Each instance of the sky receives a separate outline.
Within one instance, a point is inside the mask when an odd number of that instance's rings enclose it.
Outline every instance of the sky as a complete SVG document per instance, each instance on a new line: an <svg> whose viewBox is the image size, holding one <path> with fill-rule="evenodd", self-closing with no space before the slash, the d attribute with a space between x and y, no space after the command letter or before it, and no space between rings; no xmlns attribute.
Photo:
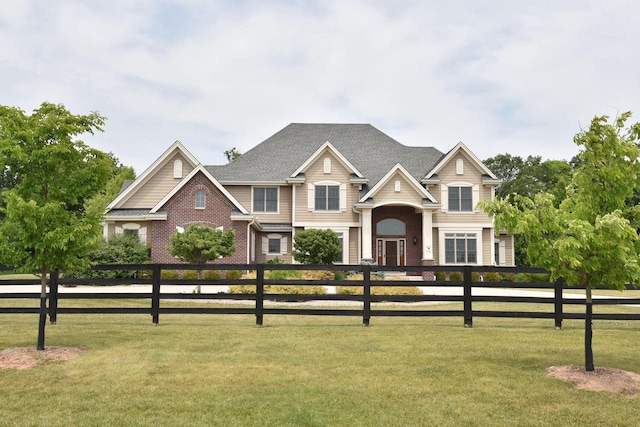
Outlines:
<svg viewBox="0 0 640 427"><path fill-rule="evenodd" d="M22 0L7 2L0 8L0 105L16 106L29 114L43 102L62 103L75 115L97 111L108 119L102 133L82 137L88 145L111 153L140 174L177 139L204 165L225 164L224 150L247 151L290 123L368 123L408 146L434 146L445 153L461 141L481 160L501 154L570 160L579 151L572 138L596 116L614 117L626 111L637 112L632 121L640 121L640 3L636 0L538 0L527 1L493 0L408 1L294 0L235 1L227 0Z"/></svg>

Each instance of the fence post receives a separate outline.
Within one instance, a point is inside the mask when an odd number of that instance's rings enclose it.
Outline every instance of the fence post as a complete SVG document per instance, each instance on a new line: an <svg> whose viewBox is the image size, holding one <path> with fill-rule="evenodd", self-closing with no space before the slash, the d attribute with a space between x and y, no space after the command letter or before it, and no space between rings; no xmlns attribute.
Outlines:
<svg viewBox="0 0 640 427"><path fill-rule="evenodd" d="M59 270L57 269L50 273L49 292L49 316L51 324L56 324L57 318L58 296L58 288Z"/></svg>
<svg viewBox="0 0 640 427"><path fill-rule="evenodd" d="M256 326L263 326L264 302L264 283L265 269L264 264L258 264L256 271L256 299L255 306Z"/></svg>
<svg viewBox="0 0 640 427"><path fill-rule="evenodd" d="M555 328L557 329L562 329L563 315L563 291L564 281L562 278L558 278L555 282L554 295L554 300Z"/></svg>
<svg viewBox="0 0 640 427"><path fill-rule="evenodd" d="M371 265L364 265L363 268L363 326L369 326L371 315Z"/></svg>
<svg viewBox="0 0 640 427"><path fill-rule="evenodd" d="M464 312L464 327L473 328L472 305L472 271L470 266L465 266L463 269L463 290Z"/></svg>
<svg viewBox="0 0 640 427"><path fill-rule="evenodd" d="M154 264L152 270L152 302L151 311L153 324L157 325L159 322L160 291L161 277L161 269L159 264Z"/></svg>

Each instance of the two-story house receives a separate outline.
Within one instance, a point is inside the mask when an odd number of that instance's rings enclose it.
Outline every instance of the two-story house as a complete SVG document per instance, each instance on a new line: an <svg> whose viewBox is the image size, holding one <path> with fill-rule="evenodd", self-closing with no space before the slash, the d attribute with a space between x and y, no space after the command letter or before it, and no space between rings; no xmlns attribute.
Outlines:
<svg viewBox="0 0 640 427"><path fill-rule="evenodd" d="M434 148L404 146L369 124L291 124L226 165L204 166L177 141L133 182L126 183L118 197L109 205L105 220L105 234L134 233L151 247L152 260L156 262L176 262L167 250L170 235L194 223L236 230L236 254L223 262L260 263L276 257L288 262L292 261L291 251L296 232L310 228L330 229L336 232L342 243L342 254L339 263L352 264L368 261L383 265L440 265L453 264L514 265L513 237L509 234L496 237L492 219L476 208L478 201L492 199L500 180L461 142L445 154Z"/></svg>

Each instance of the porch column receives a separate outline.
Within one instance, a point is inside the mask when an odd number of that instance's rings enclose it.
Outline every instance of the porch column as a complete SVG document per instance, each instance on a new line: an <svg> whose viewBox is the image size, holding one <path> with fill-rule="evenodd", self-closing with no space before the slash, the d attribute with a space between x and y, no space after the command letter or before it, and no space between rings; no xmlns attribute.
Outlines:
<svg viewBox="0 0 640 427"><path fill-rule="evenodd" d="M362 235L362 260L373 261L372 250L372 208L363 208L361 213Z"/></svg>
<svg viewBox="0 0 640 427"><path fill-rule="evenodd" d="M423 244L422 253L422 260L433 260L433 228L432 217L433 211L424 209L422 213L422 240Z"/></svg>

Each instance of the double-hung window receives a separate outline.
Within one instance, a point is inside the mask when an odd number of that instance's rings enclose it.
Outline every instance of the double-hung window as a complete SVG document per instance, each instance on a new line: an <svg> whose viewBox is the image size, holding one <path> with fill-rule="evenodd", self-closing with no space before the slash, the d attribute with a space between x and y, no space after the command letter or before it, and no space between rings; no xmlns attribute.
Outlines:
<svg viewBox="0 0 640 427"><path fill-rule="evenodd" d="M278 187L253 187L253 212L278 212Z"/></svg>
<svg viewBox="0 0 640 427"><path fill-rule="evenodd" d="M477 238L476 234L470 233L445 233L445 262L448 264L477 264Z"/></svg>
<svg viewBox="0 0 640 427"><path fill-rule="evenodd" d="M315 185L315 211L340 211L340 187L337 185Z"/></svg>
<svg viewBox="0 0 640 427"><path fill-rule="evenodd" d="M206 206L206 194L204 190L197 190L195 194L195 208L198 209L204 209Z"/></svg>
<svg viewBox="0 0 640 427"><path fill-rule="evenodd" d="M473 209L473 204L472 187L466 186L448 186L448 207L449 211L458 212L471 212Z"/></svg>

